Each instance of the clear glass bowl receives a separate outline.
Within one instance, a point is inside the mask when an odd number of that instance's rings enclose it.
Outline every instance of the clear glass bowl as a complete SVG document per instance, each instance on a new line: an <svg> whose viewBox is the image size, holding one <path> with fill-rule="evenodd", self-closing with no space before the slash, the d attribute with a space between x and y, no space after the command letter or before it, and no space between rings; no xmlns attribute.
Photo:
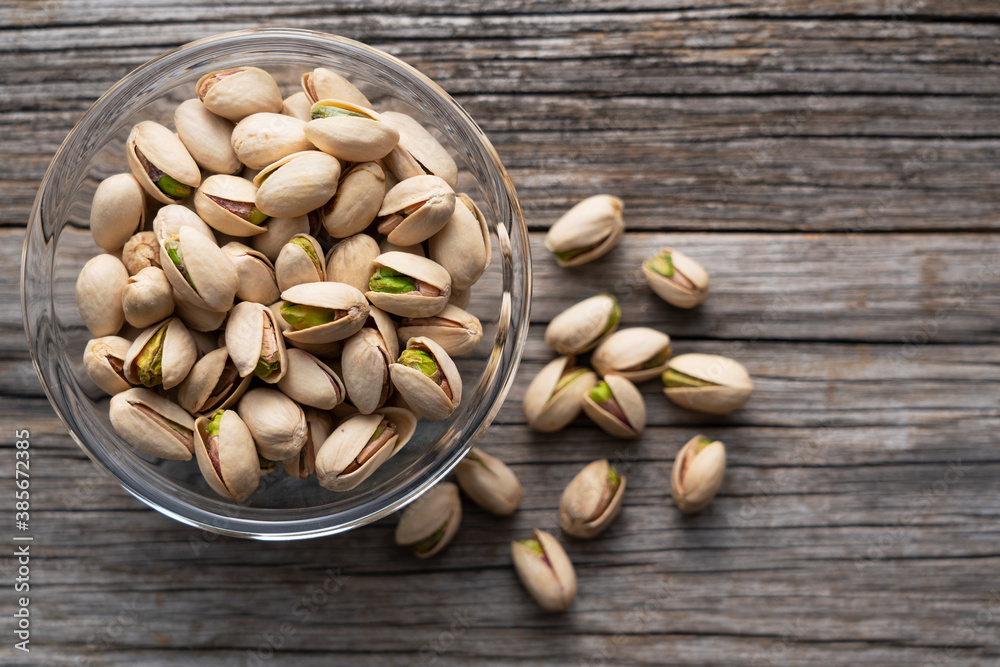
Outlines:
<svg viewBox="0 0 1000 667"><path fill-rule="evenodd" d="M490 142L465 111L447 93L420 72L388 54L347 39L311 31L270 29L228 33L186 44L147 63L120 80L87 111L57 151L42 182L29 222L22 260L22 307L33 361L47 396L74 439L93 461L143 503L184 523L223 534L273 540L304 538L336 533L371 522L404 506L446 475L483 433L499 409L514 376L527 333L531 280L527 233L513 184ZM493 237L493 259L484 277L474 286L469 310L483 321L484 339L474 353L456 359L466 381L461 406L448 421L420 422L415 438L356 489L345 493L326 491L314 480L292 480L282 470L262 479L260 488L245 502L237 504L214 495L202 478L195 462L163 461L132 449L112 429L108 416L109 398L90 381L82 367L82 354L89 335L75 306L75 281L83 263L100 251L89 235L89 204L99 181L113 174L128 171L123 145L132 125L141 120L156 120L172 127L172 109L193 95L195 82L206 72L240 65L255 65L272 72L286 96L298 90L300 74L322 65L345 75L367 94L376 108L408 112L436 134L455 159L460 169L459 191L468 192L482 208Z"/></svg>

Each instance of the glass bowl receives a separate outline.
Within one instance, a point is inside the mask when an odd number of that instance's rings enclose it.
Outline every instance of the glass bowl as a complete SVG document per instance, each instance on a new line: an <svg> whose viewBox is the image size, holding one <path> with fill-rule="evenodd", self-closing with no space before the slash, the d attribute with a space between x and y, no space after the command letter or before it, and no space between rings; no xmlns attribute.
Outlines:
<svg viewBox="0 0 1000 667"><path fill-rule="evenodd" d="M234 32L196 41L166 53L131 72L94 103L60 146L42 181L29 222L22 258L22 305L32 358L46 394L75 441L99 467L111 475L131 494L154 509L187 524L223 534L270 540L305 538L337 533L374 521L406 505L444 477L482 435L500 407L515 374L527 332L531 282L528 237L514 187L493 146L467 113L441 88L418 71L390 55L354 41L313 31L269 29ZM123 146L132 125L141 120L156 120L172 128L172 112L178 103L194 96L195 82L207 72L242 65L260 66L273 74L285 97L299 90L299 75L322 65L351 79L372 101L376 109L405 111L425 125L451 153L460 169L458 192L468 192L480 205L492 233L493 257L485 275L473 288L469 310L483 321L484 339L472 354L456 358L465 384L461 405L447 421L421 421L413 439L355 490L339 493L324 490L315 480L293 480L281 470L263 478L257 492L240 504L221 498L208 488L194 461L162 461L131 448L114 432L108 417L109 399L86 377L81 358L90 335L77 312L74 293L76 278L85 261L101 251L89 234L89 204L100 180L128 170Z"/></svg>

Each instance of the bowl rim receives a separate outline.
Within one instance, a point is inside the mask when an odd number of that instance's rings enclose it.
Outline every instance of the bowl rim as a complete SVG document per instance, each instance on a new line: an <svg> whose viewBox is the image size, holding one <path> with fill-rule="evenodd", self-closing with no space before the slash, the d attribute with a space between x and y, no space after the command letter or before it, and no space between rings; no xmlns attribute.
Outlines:
<svg viewBox="0 0 1000 667"><path fill-rule="evenodd" d="M21 255L21 305L30 358L48 401L73 440L95 465L131 495L149 507L186 525L219 534L268 541L305 539L341 533L371 523L405 507L443 479L478 441L495 418L513 384L523 353L530 321L532 278L529 234L512 180L489 139L466 111L440 86L420 71L396 57L372 46L341 36L319 31L289 28L257 28L215 34L177 46L143 63L118 80L93 103L76 122L53 156L39 185L26 228ZM243 39L253 43L277 38L320 39L337 43L344 48L361 50L377 60L386 61L429 88L475 135L499 176L509 202L516 234L508 232L511 245L517 244L524 261L523 272L518 276L523 284L521 298L522 307L518 313L510 307L512 324L507 330L504 345L512 350L505 369L499 362L491 385L499 384L493 401L476 430L461 439L429 467L437 467L422 480L383 506L362 516L333 525L310 527L299 524L313 524L317 518L272 522L238 517L238 503L236 516L226 517L197 507L197 513L221 520L223 525L202 520L167 508L147 496L96 456L70 424L70 420L55 399L45 375L33 340L35 323L28 315L27 291L27 261L32 232L41 226L41 207L43 196L52 179L55 166L69 148L80 140L81 129L105 103L127 85L163 61L215 44ZM509 262L504 262L502 304L510 305L508 270L513 273ZM50 279L47 305L52 313L56 310ZM489 357L504 355L495 347ZM410 480L399 485L406 488ZM181 500L188 509L193 506Z"/></svg>

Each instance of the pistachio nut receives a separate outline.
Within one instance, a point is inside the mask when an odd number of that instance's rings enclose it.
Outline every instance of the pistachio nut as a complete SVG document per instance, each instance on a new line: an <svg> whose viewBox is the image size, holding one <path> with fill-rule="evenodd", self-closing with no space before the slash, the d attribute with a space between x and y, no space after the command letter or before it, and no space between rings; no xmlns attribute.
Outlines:
<svg viewBox="0 0 1000 667"><path fill-rule="evenodd" d="M357 289L363 293L368 290L368 284L371 273L371 263L381 254L377 242L371 237L365 234L356 234L342 240L332 247L326 257L326 272L327 280L347 284Z"/></svg>
<svg viewBox="0 0 1000 667"><path fill-rule="evenodd" d="M125 358L132 341L118 336L105 336L89 340L86 346L83 357L83 364L89 378L101 389L112 396L118 393L128 390L131 386L123 372Z"/></svg>
<svg viewBox="0 0 1000 667"><path fill-rule="evenodd" d="M199 167L177 135L162 125L151 121L142 121L133 127L126 143L126 154L128 163L136 179L147 193L159 202L169 204L190 196L201 183L201 175Z"/></svg>
<svg viewBox="0 0 1000 667"><path fill-rule="evenodd" d="M314 146L306 137L304 132L306 121L278 113L256 113L241 120L236 126L231 135L231 146L241 162L251 169L260 170L286 156L299 152L313 150Z"/></svg>
<svg viewBox="0 0 1000 667"><path fill-rule="evenodd" d="M210 226L221 233L239 237L253 236L264 232L268 216L255 207L255 199L258 188L250 180L237 176L217 174L207 177L195 193L194 203L197 214Z"/></svg>
<svg viewBox="0 0 1000 667"><path fill-rule="evenodd" d="M310 113L312 102L304 92L298 92L285 98L282 105L281 114L306 122L310 120Z"/></svg>
<svg viewBox="0 0 1000 667"><path fill-rule="evenodd" d="M250 496L258 488L261 469L256 449L249 429L234 410L219 410L211 416L202 417L195 421L195 453L200 471L211 489L225 498L240 501Z"/></svg>
<svg viewBox="0 0 1000 667"><path fill-rule="evenodd" d="M442 178L453 188L457 187L458 168L455 162L439 142L417 121L408 115L399 112L387 111L382 113L383 119L394 125L399 134L399 140L396 146L385 158L386 164L400 181L419 175L430 174Z"/></svg>
<svg viewBox="0 0 1000 667"><path fill-rule="evenodd" d="M320 343L311 343L286 338L286 346L290 346L310 353L315 356L327 359L332 359L339 356L343 350L344 341L342 340ZM272 304L268 307L274 316L282 332L289 331L291 327L281 316L281 307L285 301L279 301Z"/></svg>
<svg viewBox="0 0 1000 667"><path fill-rule="evenodd" d="M315 465L316 453L319 447L329 436L333 430L333 419L327 412L306 407L305 412L307 427L307 434L305 443L297 455L282 461L282 466L288 475L294 478L305 479L311 476L315 471Z"/></svg>
<svg viewBox="0 0 1000 667"><path fill-rule="evenodd" d="M456 466L456 478L463 491L479 506L498 516L512 515L519 505L523 494L521 484L511 469L498 459L477 448L472 448L462 461Z"/></svg>
<svg viewBox="0 0 1000 667"><path fill-rule="evenodd" d="M288 367L284 377L278 383L278 388L289 397L302 404L326 410L331 409L344 400L345 388L339 376L328 366L314 356L302 350L292 348L287 350Z"/></svg>
<svg viewBox="0 0 1000 667"><path fill-rule="evenodd" d="M334 238L344 238L361 233L373 222L380 209L385 193L385 174L377 162L368 161L356 164L341 177L336 193L321 209L322 223L327 232Z"/></svg>
<svg viewBox="0 0 1000 667"><path fill-rule="evenodd" d="M383 408L383 410L366 415L362 414L349 418L338 426L321 446L316 457L316 475L321 486L334 491L345 491L354 488L368 477L410 439L416 424L416 417L408 411L397 408Z"/></svg>
<svg viewBox="0 0 1000 667"><path fill-rule="evenodd" d="M81 270L75 285L75 297L78 310L84 325L96 338L117 334L126 320L122 304L122 294L129 277L128 272L120 260L110 254L100 254L88 260Z"/></svg>
<svg viewBox="0 0 1000 667"><path fill-rule="evenodd" d="M406 347L390 367L391 380L396 389L411 408L419 415L433 421L442 420L451 415L461 402L462 385L461 376L453 361L444 349L430 338L416 337L410 339Z"/></svg>
<svg viewBox="0 0 1000 667"><path fill-rule="evenodd" d="M214 232L194 211L181 205L171 204L160 208L153 220L153 230L157 243L174 235L179 235L181 227L191 227L216 244L216 238ZM157 247L157 258L160 252Z"/></svg>
<svg viewBox="0 0 1000 667"><path fill-rule="evenodd" d="M523 400L523 410L528 426L540 432L555 432L565 427L577 416L582 408L583 398L596 384L596 375L589 369L575 366L573 355L558 358L546 365L535 377L528 387Z"/></svg>
<svg viewBox="0 0 1000 667"><path fill-rule="evenodd" d="M747 371L740 363L724 356L694 353L682 355L672 359L662 374L665 395L679 406L696 411L714 414L723 414L742 408L750 398L753 391L753 383Z"/></svg>
<svg viewBox="0 0 1000 667"><path fill-rule="evenodd" d="M245 301L237 304L230 314L225 331L225 344L241 378L253 374L270 384L276 383L282 379L287 370L287 355L283 337L280 328L271 310L259 303Z"/></svg>
<svg viewBox="0 0 1000 667"><path fill-rule="evenodd" d="M239 284L239 278L232 260L213 241L192 227L185 226L160 241L160 263L169 282L188 302L204 309L219 312L227 311L232 307Z"/></svg>
<svg viewBox="0 0 1000 667"><path fill-rule="evenodd" d="M334 342L351 336L363 327L369 315L369 307L362 292L346 284L329 282L312 282L296 285L282 292L281 297L284 301L280 307L281 317L291 326L282 333L291 342L313 344Z"/></svg>
<svg viewBox="0 0 1000 667"><path fill-rule="evenodd" d="M395 531L395 543L405 548L419 558L429 558L442 550L451 542L458 530L462 517L462 511L458 488L454 483L443 482L436 485L415 501L401 515Z"/></svg>
<svg viewBox="0 0 1000 667"><path fill-rule="evenodd" d="M603 459L588 464L577 474L565 489L561 498L559 510L559 520L561 528L568 534L576 538L591 539L605 530L616 518L622 507L626 481L607 460Z"/></svg>
<svg viewBox="0 0 1000 667"><path fill-rule="evenodd" d="M179 405L192 414L201 414L209 416L220 410L231 408L247 390L252 379L252 375L241 378L235 365L226 347L220 347L205 355L195 363L185 380L179 385L177 399Z"/></svg>
<svg viewBox="0 0 1000 667"><path fill-rule="evenodd" d="M191 459L194 451L193 435L194 421L191 416L171 401L147 389L141 388L132 388L115 395L111 399L109 413L111 423L116 432L133 447L148 454L165 459L186 461Z"/></svg>
<svg viewBox="0 0 1000 667"><path fill-rule="evenodd" d="M288 241L297 234L309 233L310 229L309 220L307 214L289 218L269 218L264 232L251 238L251 244L253 249L261 253L272 262L276 261L281 250Z"/></svg>
<svg viewBox="0 0 1000 667"><path fill-rule="evenodd" d="M456 208L456 196L453 189L442 179L436 176L423 175L410 178L400 182L386 193L378 214L379 218L378 232L385 235L390 243L403 246L418 244L432 237L448 224Z"/></svg>
<svg viewBox="0 0 1000 667"><path fill-rule="evenodd" d="M672 351L670 337L666 334L647 327L636 327L619 330L607 336L597 347L592 356L592 362L597 372L604 376L614 373L620 375L633 382L641 382L658 376L666 367Z"/></svg>
<svg viewBox="0 0 1000 667"><path fill-rule="evenodd" d="M198 165L207 171L219 174L236 174L244 167L232 146L231 139L235 126L232 122L209 111L200 100L193 98L180 103L174 112L174 123L178 136Z"/></svg>
<svg viewBox="0 0 1000 667"><path fill-rule="evenodd" d="M301 80L302 88L311 105L324 99L342 100L366 108L371 108L373 104L350 81L338 74L326 68L317 68L302 75Z"/></svg>
<svg viewBox="0 0 1000 667"><path fill-rule="evenodd" d="M170 316L175 311L171 285L160 268L149 267L128 278L122 292L122 306L126 321L133 326L139 328L148 327Z"/></svg>
<svg viewBox="0 0 1000 667"><path fill-rule="evenodd" d="M202 333L213 332L221 327L228 316L228 311L216 311L205 309L203 303L195 303L173 288L172 295L174 302L174 315L180 318L191 330Z"/></svg>
<svg viewBox="0 0 1000 667"><path fill-rule="evenodd" d="M468 307L471 299L471 289L454 289L453 287L448 304L464 309Z"/></svg>
<svg viewBox="0 0 1000 667"><path fill-rule="evenodd" d="M296 234L283 247L275 263L277 284L281 292L301 284L322 282L326 280L326 275L323 250L319 242L313 237L307 234Z"/></svg>
<svg viewBox="0 0 1000 667"><path fill-rule="evenodd" d="M579 354L593 349L607 336L617 329L621 316L621 310L617 300L612 294L602 293L581 301L566 309L552 319L545 332L545 343L560 354Z"/></svg>
<svg viewBox="0 0 1000 667"><path fill-rule="evenodd" d="M93 197L90 214L90 230L96 244L108 252L114 252L121 248L135 232L141 229L145 221L145 199L142 187L132 174L117 174L103 180L98 186Z"/></svg>
<svg viewBox="0 0 1000 667"><path fill-rule="evenodd" d="M180 384L187 375L197 359L197 352L194 340L184 323L178 317L172 317L146 329L134 340L125 357L124 372L129 382L134 385L142 385L150 388L162 385L164 389L170 389Z"/></svg>
<svg viewBox="0 0 1000 667"><path fill-rule="evenodd" d="M646 409L641 393L634 385L622 376L611 374L598 383L584 398L583 407L585 413L609 435L624 438L633 438L641 434L646 424Z"/></svg>
<svg viewBox="0 0 1000 667"><path fill-rule="evenodd" d="M511 555L513 563L520 579L525 588L543 610L553 612L566 610L576 598L576 577L572 564L561 545L549 533L536 529L533 534L534 538L511 543Z"/></svg>
<svg viewBox="0 0 1000 667"><path fill-rule="evenodd" d="M723 442L714 441L699 434L685 444L678 453L673 466L671 477L672 496L679 509L686 513L694 513L706 507L714 498L722 484L726 466L726 451Z"/></svg>
<svg viewBox="0 0 1000 667"><path fill-rule="evenodd" d="M700 303L707 297L709 280L707 272L695 261L680 251L664 246L658 254L652 257L642 264L643 273L652 290L664 300L675 306L683 308L692 308Z"/></svg>
<svg viewBox="0 0 1000 667"><path fill-rule="evenodd" d="M429 257L443 266L452 277L453 288L466 289L476 282L485 271L491 261L491 245L489 231L482 213L479 208L469 196L460 192L456 197L456 205L453 213L446 225L429 239Z"/></svg>
<svg viewBox="0 0 1000 667"><path fill-rule="evenodd" d="M305 136L319 149L346 162L363 162L377 160L389 153L399 140L399 134L394 126L382 120L381 115L371 109L340 100L322 99L311 107L311 120L305 126Z"/></svg>
<svg viewBox="0 0 1000 667"><path fill-rule="evenodd" d="M253 180L258 189L255 201L257 208L268 216L281 217L293 217L305 215L326 203L335 193L342 168L338 159L320 151L304 151L286 156L262 169Z"/></svg>
<svg viewBox="0 0 1000 667"><path fill-rule="evenodd" d="M345 341L341 361L343 380L348 396L360 413L369 414L385 404L392 392L393 386L391 380L390 367L398 355L398 344L392 322L386 314L372 305L369 317L364 327Z"/></svg>
<svg viewBox="0 0 1000 667"><path fill-rule="evenodd" d="M437 315L419 318L402 318L397 329L397 336L404 343L414 337L426 337L437 343L452 357L468 353L476 348L483 336L482 326L478 318L457 306L449 304Z"/></svg>
<svg viewBox="0 0 1000 667"><path fill-rule="evenodd" d="M244 301L251 301L263 304L270 304L277 300L280 295L276 281L276 271L269 259L264 254L238 242L229 242L222 249L232 260L239 278L239 287L236 294L237 298Z"/></svg>
<svg viewBox="0 0 1000 667"><path fill-rule="evenodd" d="M428 317L440 313L447 304L451 290L451 277L443 267L429 259L398 251L383 253L371 262L375 269L370 278L366 296L372 304L388 312L404 317Z"/></svg>
<svg viewBox="0 0 1000 667"><path fill-rule="evenodd" d="M282 461L297 455L305 443L307 435L307 428L303 409L293 400L278 390L267 388L255 388L244 394L237 405L236 411L249 429L260 455L271 461Z"/></svg>
<svg viewBox="0 0 1000 667"><path fill-rule="evenodd" d="M624 232L624 223L622 215L623 205L621 199L608 195L596 195L583 200L575 205L554 223L545 237L545 246L554 255L559 266L569 267L581 265L604 255L617 244Z"/></svg>
<svg viewBox="0 0 1000 667"><path fill-rule="evenodd" d="M235 122L239 121L252 114L262 112L279 112L282 107L282 98L276 82L266 71L255 67L240 67L208 73L201 77L197 83L195 91L197 96L212 113Z"/></svg>
<svg viewBox="0 0 1000 667"><path fill-rule="evenodd" d="M122 251L122 262L130 275L135 275L144 268L152 267L161 268L159 261L159 243L154 232L140 232L130 237L126 242Z"/></svg>

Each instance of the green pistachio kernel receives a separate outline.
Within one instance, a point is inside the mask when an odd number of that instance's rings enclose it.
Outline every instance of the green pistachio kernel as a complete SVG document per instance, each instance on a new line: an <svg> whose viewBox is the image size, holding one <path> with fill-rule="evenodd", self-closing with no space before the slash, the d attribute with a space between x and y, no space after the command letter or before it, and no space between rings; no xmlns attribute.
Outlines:
<svg viewBox="0 0 1000 667"><path fill-rule="evenodd" d="M613 305L612 311L605 327L600 334L602 336L608 333L619 323L621 315L621 308L616 298L611 295L606 295L611 298Z"/></svg>
<svg viewBox="0 0 1000 667"><path fill-rule="evenodd" d="M440 384L441 375L437 364L432 356L423 350L413 349L405 349L400 355L397 362L402 365L417 370L431 379L436 383Z"/></svg>
<svg viewBox="0 0 1000 667"><path fill-rule="evenodd" d="M196 289L192 279L184 264L183 257L178 236L173 234L170 239L164 245L169 258L192 288Z"/></svg>
<svg viewBox="0 0 1000 667"><path fill-rule="evenodd" d="M343 108L332 106L326 106L320 105L312 107L311 114L311 119L315 119L335 117L349 117L370 118L367 115Z"/></svg>
<svg viewBox="0 0 1000 667"><path fill-rule="evenodd" d="M410 550L415 554L420 554L428 552L432 549L443 539L447 526L447 521L440 526L438 530L430 536L409 546Z"/></svg>
<svg viewBox="0 0 1000 667"><path fill-rule="evenodd" d="M667 362L673 351L669 345L664 347L661 351L642 364L642 369L651 369L662 365Z"/></svg>
<svg viewBox="0 0 1000 667"><path fill-rule="evenodd" d="M254 374L262 379L267 377L278 370L280 364L280 360L276 359L272 362L266 362L263 358L259 358L255 367Z"/></svg>
<svg viewBox="0 0 1000 667"><path fill-rule="evenodd" d="M212 417L206 427L206 431L209 437L218 436L220 431L221 420L226 410L218 410Z"/></svg>
<svg viewBox="0 0 1000 667"><path fill-rule="evenodd" d="M191 187L176 180L165 174L155 181L156 186L169 197L176 199L182 199L191 195L192 189Z"/></svg>
<svg viewBox="0 0 1000 667"><path fill-rule="evenodd" d="M297 304L293 302L284 301L280 309L281 317L295 330L301 330L334 322L342 316L336 309Z"/></svg>
<svg viewBox="0 0 1000 667"><path fill-rule="evenodd" d="M685 374L673 369L668 368L661 374L661 378L665 386L669 388L678 387L705 387L718 386L714 383Z"/></svg>
<svg viewBox="0 0 1000 667"><path fill-rule="evenodd" d="M167 325L164 325L153 335L143 348L137 362L139 379L143 385L150 388L162 384L162 364L163 346Z"/></svg>
<svg viewBox="0 0 1000 667"><path fill-rule="evenodd" d="M612 398L612 393L607 383L601 380L590 392L590 397L595 403L600 404Z"/></svg>
<svg viewBox="0 0 1000 667"><path fill-rule="evenodd" d="M522 540L519 543L527 548L534 554L540 556L544 556L544 550L539 541L532 539Z"/></svg>
<svg viewBox="0 0 1000 667"><path fill-rule="evenodd" d="M375 292L379 292L395 294L402 294L416 291L416 282L412 277L407 276L387 267L382 267L371 276L369 283L369 290Z"/></svg>
<svg viewBox="0 0 1000 667"><path fill-rule="evenodd" d="M302 237L295 237L288 242L301 248L308 256L310 260L321 274L323 266L318 256L312 243L309 239Z"/></svg>
<svg viewBox="0 0 1000 667"><path fill-rule="evenodd" d="M700 438L697 444L698 451L702 450L711 444L713 441L709 439L705 438Z"/></svg>
<svg viewBox="0 0 1000 667"><path fill-rule="evenodd" d="M561 377L553 391L553 395L557 393L563 389L576 379L589 372L587 368L581 368L568 369Z"/></svg>
<svg viewBox="0 0 1000 667"><path fill-rule="evenodd" d="M647 266L653 271L658 274L668 278L673 278L675 271L671 254L668 252L652 257L647 263Z"/></svg>
<svg viewBox="0 0 1000 667"><path fill-rule="evenodd" d="M620 477L617 472L613 467L609 465L607 478L611 493L610 495L613 496L617 491L620 485Z"/></svg>
<svg viewBox="0 0 1000 667"><path fill-rule="evenodd" d="M248 221L252 224L259 226L260 225L267 220L269 216L260 211L256 206L252 206L250 210Z"/></svg>
<svg viewBox="0 0 1000 667"><path fill-rule="evenodd" d="M474 452L470 451L466 456L467 459L469 459L478 464L488 471L490 470L485 461L476 454Z"/></svg>

